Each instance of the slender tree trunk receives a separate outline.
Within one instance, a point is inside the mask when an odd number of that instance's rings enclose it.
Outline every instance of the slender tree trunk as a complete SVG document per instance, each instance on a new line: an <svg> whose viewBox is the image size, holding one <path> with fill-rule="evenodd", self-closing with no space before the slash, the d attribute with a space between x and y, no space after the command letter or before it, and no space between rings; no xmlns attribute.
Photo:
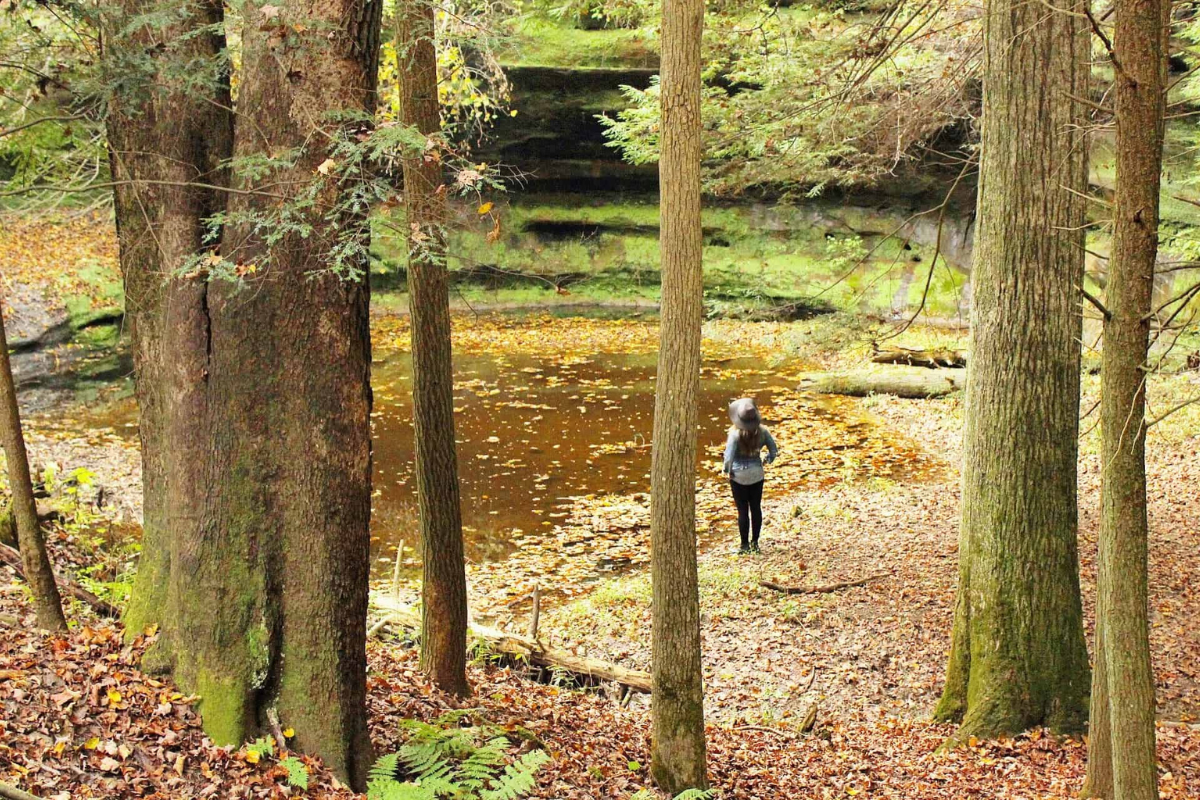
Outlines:
<svg viewBox="0 0 1200 800"><path fill-rule="evenodd" d="M60 596L38 519L27 455L3 322L3 310L0 306L0 427L6 464L23 570L33 596L37 623L42 628L53 631L67 631Z"/></svg>
<svg viewBox="0 0 1200 800"><path fill-rule="evenodd" d="M1078 730L1086 720L1089 676L1078 579L1076 478L1081 320L1079 288L1083 275L1084 200L1087 172L1082 108L1070 98L1087 96L1089 41L1083 0L1071 2L1060 13L1022 0L990 0L986 3L982 155L974 271L971 363L966 392L960 578L947 682L936 716L963 723L951 743L968 737L1012 734L1043 723L1057 730Z"/></svg>
<svg viewBox="0 0 1200 800"><path fill-rule="evenodd" d="M158 521L163 527L139 579L138 624L159 622L163 633L154 661L197 695L206 730L218 744L237 744L266 728L270 710L296 732L296 749L320 756L344 781L361 789L372 755L365 722L365 632L369 551L370 482L368 289L365 279L347 280L328 271L327 255L345 236L367 237L365 219L350 213L332 216L343 192L333 179L314 185L341 117L373 111L381 4L376 0L299 0L246 8L234 153L238 161L272 155L286 163L266 174L237 174L228 209L235 224L222 232L221 255L245 268L242 282L157 286L186 256L213 244L195 236L204 209L181 205L177 214L138 216L139 200L118 204L124 262L149 298L138 345L150 367L139 371L139 396L151 398L143 412L143 442L161 497ZM284 204L297 208L290 220L311 226L267 243L248 217L277 212ZM191 122L169 100L183 101L199 93L194 88L165 98L158 135ZM215 154L226 128L188 130L183 144ZM149 139L150 153L172 162L172 142ZM141 261L124 253L149 240L156 245ZM146 131L134 129L131 144L141 146ZM200 96L201 105L229 105ZM139 218L145 231L130 230Z"/></svg>
<svg viewBox="0 0 1200 800"><path fill-rule="evenodd" d="M703 292L702 286L700 56L704 6L699 0L666 0L663 6L662 45L660 193L662 262L662 311L653 438L651 511L653 610L652 633L652 774L659 787L673 795L689 788L707 789L701 642L699 616L695 518L695 481Z"/></svg>
<svg viewBox="0 0 1200 800"><path fill-rule="evenodd" d="M1145 379L1156 259L1166 77L1166 45L1171 4L1165 0L1128 0L1117 4L1115 13L1114 62L1116 89L1117 166L1114 239L1106 297L1109 314L1104 331L1101 410L1103 472L1097 657L1105 660L1096 680L1106 682L1095 702L1106 701L1107 729L1093 731L1089 760L1088 790L1124 800L1156 800L1158 793L1155 745L1155 703L1148 620L1148 533L1145 458Z"/></svg>
<svg viewBox="0 0 1200 800"><path fill-rule="evenodd" d="M1108 686L1104 638L1098 622L1094 636L1095 645L1090 706L1087 767L1085 783L1080 795L1086 798L1112 798L1113 785L1112 764L1112 744L1109 711ZM1108 582L1107 568L1102 561L1098 561L1098 587ZM1104 607L1104 599L1101 594L1097 601L1096 617L1098 621L1106 617L1108 612Z"/></svg>
<svg viewBox="0 0 1200 800"><path fill-rule="evenodd" d="M432 158L442 143L437 86L434 6L426 0L402 0L397 9L396 51L399 64L400 122L419 131L433 143L433 151L410 154L402 162L409 251L409 287L413 365L413 409L417 487L423 562L421 666L439 688L460 696L469 694L466 672L467 600L454 420L451 327L444 240L445 210L440 159Z"/></svg>

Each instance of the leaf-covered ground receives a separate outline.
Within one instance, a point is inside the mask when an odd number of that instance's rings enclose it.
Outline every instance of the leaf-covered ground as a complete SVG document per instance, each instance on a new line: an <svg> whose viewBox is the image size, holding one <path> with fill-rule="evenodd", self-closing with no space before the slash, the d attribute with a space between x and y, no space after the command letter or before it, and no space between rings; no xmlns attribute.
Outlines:
<svg viewBox="0 0 1200 800"><path fill-rule="evenodd" d="M724 721L795 721L815 694L825 717L837 720L877 718L889 714L917 720L928 718L939 695L948 648L957 566L957 541L960 494L956 467L960 447L961 409L959 399L919 402L879 399L870 408L913 443L925 443L926 460L914 459L920 478L841 480L805 485L789 469L789 451L811 458L812 435L780 425L775 430L782 449L778 468L768 472L762 556L740 558L731 552L738 539L725 486L716 480L700 485L699 501L717 503L706 519L723 532L725 546L711 549L700 560L702 618L709 714ZM1200 430L1187 435L1151 436L1149 454L1151 541L1151 630L1162 719L1200 721L1200 550L1200 498L1192 487L1200 485ZM650 597L648 578L638 574L601 586L589 596L549 611L541 627L551 640L643 670L649 667ZM1090 641L1093 622L1100 477L1099 460L1086 443L1080 463L1080 539L1083 593ZM829 593L786 596L759 586L761 579L786 584L820 585L879 575L866 585ZM815 687L808 696L797 695L817 669Z"/></svg>
<svg viewBox="0 0 1200 800"><path fill-rule="evenodd" d="M0 594L0 614L10 615L0 647L0 780L50 798L279 798L302 795L286 785L286 772L274 758L214 747L202 734L189 697L138 670L137 661L148 638L124 646L120 629L85 620L67 637L50 637L31 631L29 607L17 591ZM784 797L993 798L1072 798L1083 775L1085 747L1080 740L1054 738L1037 731L1010 741L984 742L948 754L935 752L948 728L889 716L821 722L813 734L799 735L782 726L709 723L710 773L722 797L753 800ZM419 675L414 651L396 644L373 643L370 649L369 714L375 749L384 753L397 745L399 719L434 720L451 708L475 708L474 719L507 729L516 750L543 746L554 758L540 776L537 797L555 800L574 798L624 798L648 784L648 715L602 697L530 682L516 671L496 666L472 666L473 698L457 703L433 690ZM1200 781L1200 730L1170 725L1159 730L1162 797L1172 800L1194 796ZM312 797L352 798L315 760L305 759Z"/></svg>

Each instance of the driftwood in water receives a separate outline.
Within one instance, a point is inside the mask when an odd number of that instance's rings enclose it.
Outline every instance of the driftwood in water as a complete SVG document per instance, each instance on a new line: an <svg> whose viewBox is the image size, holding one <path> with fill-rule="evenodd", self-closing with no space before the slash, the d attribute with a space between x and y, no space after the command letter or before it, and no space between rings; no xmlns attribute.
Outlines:
<svg viewBox="0 0 1200 800"><path fill-rule="evenodd" d="M112 618L118 618L121 614L117 607L98 597L70 579L60 576L57 581L60 591L65 594L80 600L90 605L101 615ZM19 550L0 543L0 562L5 563L16 572L19 577L25 579L21 558Z"/></svg>
<svg viewBox="0 0 1200 800"><path fill-rule="evenodd" d="M830 593L848 588L860 586L877 579L886 577L891 573L880 573L859 579L823 585L805 586L790 586L768 581L761 581L759 586L789 595L804 594Z"/></svg>
<svg viewBox="0 0 1200 800"><path fill-rule="evenodd" d="M843 373L820 373L806 376L798 387L802 390L817 393L863 397L875 394L883 394L912 399L920 399L944 396L960 389L965 385L965 374L957 370L931 370L912 367L898 367L893 369L849 372Z"/></svg>
<svg viewBox="0 0 1200 800"><path fill-rule="evenodd" d="M871 359L874 363L883 364L916 366L931 368L965 368L967 363L967 351L954 349L928 349L897 347L875 348Z"/></svg>
<svg viewBox="0 0 1200 800"><path fill-rule="evenodd" d="M597 680L610 681L641 693L651 693L651 674L641 671L628 669L617 665L545 646L535 639L472 623L468 631L469 637L482 643L492 651L539 667L562 670L575 675ZM410 608L398 606L391 597L372 595L372 604L385 613L387 619L404 628L419 632L421 625L420 615Z"/></svg>

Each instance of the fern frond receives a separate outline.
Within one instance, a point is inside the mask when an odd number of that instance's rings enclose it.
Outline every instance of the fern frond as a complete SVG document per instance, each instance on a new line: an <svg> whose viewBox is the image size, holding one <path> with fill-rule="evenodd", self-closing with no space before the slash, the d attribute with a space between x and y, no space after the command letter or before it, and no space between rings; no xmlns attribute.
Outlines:
<svg viewBox="0 0 1200 800"><path fill-rule="evenodd" d="M378 758L369 770L368 777L369 781L384 780L388 780L395 781L400 757L400 753L391 753Z"/></svg>
<svg viewBox="0 0 1200 800"><path fill-rule="evenodd" d="M535 787L535 773L550 760L550 756L543 750L532 750L524 755L515 762L506 766L503 773L492 781L490 788L481 791L479 795L482 800L517 800Z"/></svg>

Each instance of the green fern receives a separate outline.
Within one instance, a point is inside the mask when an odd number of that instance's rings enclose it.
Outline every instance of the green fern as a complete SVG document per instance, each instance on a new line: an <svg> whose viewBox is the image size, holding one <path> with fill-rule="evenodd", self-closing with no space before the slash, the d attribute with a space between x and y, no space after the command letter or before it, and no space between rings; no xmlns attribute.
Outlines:
<svg viewBox="0 0 1200 800"><path fill-rule="evenodd" d="M506 766L502 774L491 780L491 787L479 793L480 800L516 800L528 794L535 787L535 773L551 759L544 750L532 750L524 755L515 762Z"/></svg>
<svg viewBox="0 0 1200 800"><path fill-rule="evenodd" d="M532 751L510 763L506 753L511 744L505 736L495 735L485 738L492 729L484 727L459 727L469 712L456 712L438 719L433 724L417 721L407 721L401 726L409 732L408 739L398 752L379 758L369 773L368 800L517 800L527 795L535 784L535 772L550 759L543 750ZM402 770L407 779L399 779Z"/></svg>
<svg viewBox="0 0 1200 800"><path fill-rule="evenodd" d="M306 791L309 784L309 774L306 766L300 759L292 756L288 756L279 761L280 766L284 767L287 771L287 783L291 786Z"/></svg>
<svg viewBox="0 0 1200 800"><path fill-rule="evenodd" d="M674 797L673 800L715 800L716 795L712 790L707 791L695 789L687 789ZM659 796L647 789L643 789L628 798L631 800L655 800Z"/></svg>

